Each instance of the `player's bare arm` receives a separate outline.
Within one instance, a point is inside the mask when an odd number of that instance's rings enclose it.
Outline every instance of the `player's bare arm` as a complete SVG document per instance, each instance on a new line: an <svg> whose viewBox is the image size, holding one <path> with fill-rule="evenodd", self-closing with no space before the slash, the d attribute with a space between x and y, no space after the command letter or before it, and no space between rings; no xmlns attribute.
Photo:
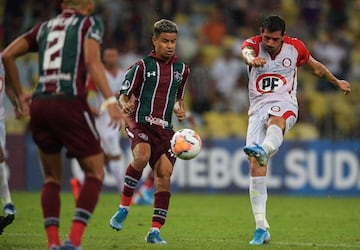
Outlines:
<svg viewBox="0 0 360 250"><path fill-rule="evenodd" d="M264 58L260 57L257 57L256 58L254 49L248 46L247 46L242 49L242 57L246 64L253 67L261 67L266 64L266 60Z"/></svg>
<svg viewBox="0 0 360 250"><path fill-rule="evenodd" d="M19 101L20 109L22 115L29 115L29 94L23 93L18 74L18 70L16 64L16 58L28 52L29 48L29 44L28 44L27 40L22 37L19 37L8 46L4 51L2 56L4 67L6 71L6 82L13 90L15 95Z"/></svg>
<svg viewBox="0 0 360 250"><path fill-rule="evenodd" d="M179 121L183 121L186 117L186 113L184 105L184 101L181 99L177 99L177 100L174 106L174 112L177 117Z"/></svg>
<svg viewBox="0 0 360 250"><path fill-rule="evenodd" d="M337 78L321 63L311 56L310 56L308 62L307 60L307 65L313 70L313 74L319 77L326 79L333 84L339 88L343 91L345 95L351 92L350 84L349 82L345 80L341 80Z"/></svg>

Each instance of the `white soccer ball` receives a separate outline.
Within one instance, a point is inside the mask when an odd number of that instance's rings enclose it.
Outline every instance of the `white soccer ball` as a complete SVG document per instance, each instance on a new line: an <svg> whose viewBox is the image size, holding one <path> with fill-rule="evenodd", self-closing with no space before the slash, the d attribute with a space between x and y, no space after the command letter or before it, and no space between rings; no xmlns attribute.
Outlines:
<svg viewBox="0 0 360 250"><path fill-rule="evenodd" d="M171 149L174 154L179 158L185 160L189 160L195 158L200 152L202 148L202 141L200 136L194 130L185 128L186 129L181 129L176 132L175 133L172 138L170 142L171 142Z"/></svg>

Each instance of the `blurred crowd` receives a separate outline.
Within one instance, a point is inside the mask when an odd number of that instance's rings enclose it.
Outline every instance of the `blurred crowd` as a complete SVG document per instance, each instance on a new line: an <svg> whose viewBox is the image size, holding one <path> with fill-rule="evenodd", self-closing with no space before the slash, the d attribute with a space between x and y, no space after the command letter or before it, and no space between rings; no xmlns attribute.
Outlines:
<svg viewBox="0 0 360 250"><path fill-rule="evenodd" d="M246 68L239 56L243 39L257 34L263 18L271 14L281 15L287 22L287 35L299 38L304 41L314 57L319 60L338 77L351 81L353 91L349 96L345 96L328 83L316 78L304 67L299 70L299 89L298 93L300 108L299 122L288 135L288 139L346 139L360 138L360 103L357 98L360 93L360 6L360 0L173 0L97 0L96 16L102 19L105 31L103 47L116 47L120 53L119 65L125 69L152 49L150 40L153 22L161 18L169 18L179 25L177 56L191 67L191 75L188 86L187 105L192 114L192 123L203 136L224 138L245 136L246 130L248 101ZM61 0L1 0L0 14L3 18L0 24L0 48L2 49L16 37L26 31L36 23L58 14L61 10ZM18 60L18 65L21 69L21 80L29 91L33 88L37 80L37 55L31 55ZM7 120L9 132L23 132L26 127L26 121L21 123L14 121L11 108Z"/></svg>

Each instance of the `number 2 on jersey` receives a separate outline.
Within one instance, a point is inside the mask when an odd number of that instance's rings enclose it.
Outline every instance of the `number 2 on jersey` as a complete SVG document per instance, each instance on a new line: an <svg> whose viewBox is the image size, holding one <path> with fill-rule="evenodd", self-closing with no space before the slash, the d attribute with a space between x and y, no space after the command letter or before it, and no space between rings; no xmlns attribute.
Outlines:
<svg viewBox="0 0 360 250"><path fill-rule="evenodd" d="M62 49L65 41L66 32L63 30L57 30L55 31L51 31L48 36L47 39L47 44L48 42L49 46L47 49L44 54L43 69L46 70L56 69L60 69L62 61L61 54L60 50Z"/></svg>

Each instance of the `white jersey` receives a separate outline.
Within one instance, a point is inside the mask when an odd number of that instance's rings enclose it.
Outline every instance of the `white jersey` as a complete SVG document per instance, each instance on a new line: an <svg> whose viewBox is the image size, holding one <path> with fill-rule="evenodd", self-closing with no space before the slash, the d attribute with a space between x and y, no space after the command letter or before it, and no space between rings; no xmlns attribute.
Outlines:
<svg viewBox="0 0 360 250"><path fill-rule="evenodd" d="M120 133L119 128L114 128L109 126L111 120L110 116L108 112L104 112L95 117L95 123L101 139L101 144L105 154L113 156L121 154L120 141ZM111 74L110 72L106 70L105 73L108 83L113 95L116 95L120 90L126 71L119 68L117 71L116 75ZM88 83L88 88L95 91L96 104L96 109L99 111L102 103L106 100L105 99L101 92L95 87L94 83L90 80Z"/></svg>
<svg viewBox="0 0 360 250"><path fill-rule="evenodd" d="M105 69L105 74L110 88L114 96L119 92L125 75L126 71L120 68L118 68L116 74L117 75L114 75L108 71L106 70ZM102 94L96 87L94 83L90 80L88 83L88 88L92 90L96 91L96 110L100 110L101 105L105 100L104 96Z"/></svg>
<svg viewBox="0 0 360 250"><path fill-rule="evenodd" d="M249 98L250 102L249 115L267 103L281 101L289 103L297 107L298 105L296 96L297 86L297 67L303 65L309 59L310 53L304 44L300 40L286 36L283 37L283 44L280 52L273 59L270 55L263 47L261 44L262 38L261 36L255 36L243 42L242 48L248 46L253 48L257 56L263 57L266 61L266 64L262 67L254 67L248 66L249 81L248 85L249 91Z"/></svg>

